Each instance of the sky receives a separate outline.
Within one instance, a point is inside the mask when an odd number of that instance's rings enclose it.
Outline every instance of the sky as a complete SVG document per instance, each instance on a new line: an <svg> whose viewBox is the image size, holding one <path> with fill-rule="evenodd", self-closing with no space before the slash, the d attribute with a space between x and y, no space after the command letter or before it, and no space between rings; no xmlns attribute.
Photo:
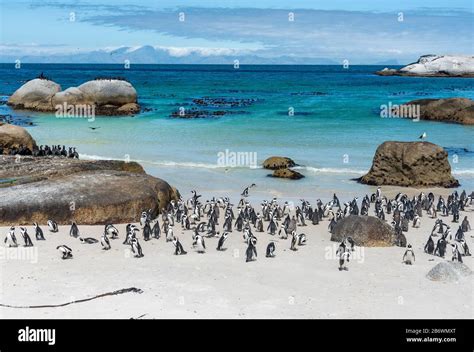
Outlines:
<svg viewBox="0 0 474 352"><path fill-rule="evenodd" d="M16 1L0 0L0 61L9 61L16 57L48 57L71 56L83 53L109 52L120 47L129 47L129 52L147 44L177 60L192 54L207 57L256 56L276 60L280 58L322 58L335 61L346 59L353 63L373 63L394 60L404 64L414 61L422 54L473 54L474 17L472 0L333 0L329 1L313 0L238 0L205 0L193 1L146 0L134 1L129 0L47 1ZM96 56L77 56L87 61Z"/></svg>

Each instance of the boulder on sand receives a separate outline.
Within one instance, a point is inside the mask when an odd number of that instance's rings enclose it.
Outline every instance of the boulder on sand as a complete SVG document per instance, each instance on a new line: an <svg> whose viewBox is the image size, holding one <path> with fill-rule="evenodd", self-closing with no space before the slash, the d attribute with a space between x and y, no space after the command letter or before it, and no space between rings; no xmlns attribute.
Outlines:
<svg viewBox="0 0 474 352"><path fill-rule="evenodd" d="M402 108L405 106L420 106L420 119L425 120L448 122L470 125L474 125L474 101L466 98L449 98L447 99L421 99L408 102L400 106Z"/></svg>
<svg viewBox="0 0 474 352"><path fill-rule="evenodd" d="M8 100L8 104L14 108L19 109L26 109L38 111L52 111L52 99L55 94L61 91L61 85L47 79L36 78L27 82L18 89L14 93Z"/></svg>
<svg viewBox="0 0 474 352"><path fill-rule="evenodd" d="M287 157L275 156L274 156L267 158L263 163L263 167L266 169L276 170L279 169L284 169L296 166L298 165L291 159Z"/></svg>
<svg viewBox="0 0 474 352"><path fill-rule="evenodd" d="M81 224L127 223L137 221L140 213L144 210L151 209L154 216L171 201L179 198L179 192L163 180L147 175L139 164L132 162L116 161L92 161L53 157L22 157L18 163L13 156L6 156L0 166L0 187L2 195L0 199L0 225L31 225L34 221L43 224L52 218L61 224L69 224L73 220Z"/></svg>
<svg viewBox="0 0 474 352"><path fill-rule="evenodd" d="M24 128L17 126L0 122L0 148L6 155L13 148L18 148L22 146L27 147L30 151L36 146L36 142L28 132Z"/></svg>
<svg viewBox="0 0 474 352"><path fill-rule="evenodd" d="M448 153L441 147L432 143L426 142L407 142L387 141L380 145L376 151L371 168L367 174L358 179L359 182L371 185L391 185L411 187L455 187L459 186L459 182L451 174L451 168L448 159Z"/></svg>
<svg viewBox="0 0 474 352"><path fill-rule="evenodd" d="M457 282L468 277L472 276L472 270L466 265L462 263L446 261L439 263L435 266L427 273L426 277L432 281L447 282Z"/></svg>
<svg viewBox="0 0 474 352"><path fill-rule="evenodd" d="M396 243L396 235L392 227L385 222L373 216L361 216L351 215L338 221L332 230L331 241L341 242L345 237L351 236L357 246L376 247L381 247L394 246Z"/></svg>
<svg viewBox="0 0 474 352"><path fill-rule="evenodd" d="M296 171L290 169L284 168L286 169L278 169L273 172L270 176L278 178L282 178L295 180L299 179L304 178L304 175Z"/></svg>

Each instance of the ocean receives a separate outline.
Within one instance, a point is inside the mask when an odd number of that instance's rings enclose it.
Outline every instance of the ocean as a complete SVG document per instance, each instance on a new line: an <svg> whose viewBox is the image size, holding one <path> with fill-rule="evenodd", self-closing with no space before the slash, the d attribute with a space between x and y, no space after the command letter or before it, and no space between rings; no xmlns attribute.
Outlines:
<svg viewBox="0 0 474 352"><path fill-rule="evenodd" d="M373 191L375 187L359 184L353 180L369 170L376 147L386 140L415 141L425 131L429 140L447 149L454 176L459 179L463 189L474 191L474 127L453 124L396 118L380 118L380 109L383 105L403 103L415 99L457 97L474 98L474 79L452 78L383 77L372 74L384 66L351 66L346 69L341 66L280 66L241 65L237 70L231 65L132 65L129 70L120 65L67 64L23 64L19 70L12 64L0 64L0 94L1 98L0 115L11 114L14 120L26 127L39 144L55 144L75 146L83 159L117 159L139 161L148 173L166 180L187 197L193 188L206 195L236 195L253 182L257 185L250 193L259 200L273 196L298 199L303 197L310 199L329 197L334 191L359 196ZM94 121L82 118L57 118L52 114L12 111L5 103L9 96L26 81L42 73L67 89L99 76L126 77L137 90L140 104L146 111L134 117L96 117ZM295 168L307 177L298 181L275 179L267 176L271 172L261 168L261 162L272 155L288 156L301 166ZM205 117L192 119L174 118L170 116L191 110ZM100 127L94 131L88 127Z"/></svg>

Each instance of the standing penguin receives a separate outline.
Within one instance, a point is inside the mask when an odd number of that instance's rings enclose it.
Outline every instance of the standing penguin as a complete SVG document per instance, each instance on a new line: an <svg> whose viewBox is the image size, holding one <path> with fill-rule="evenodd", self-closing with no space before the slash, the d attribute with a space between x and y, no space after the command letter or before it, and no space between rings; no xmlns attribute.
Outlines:
<svg viewBox="0 0 474 352"><path fill-rule="evenodd" d="M257 255L256 244L256 238L251 238L248 243L248 246L246 250L246 262L248 262L256 260ZM254 257L255 255L255 259Z"/></svg>
<svg viewBox="0 0 474 352"><path fill-rule="evenodd" d="M49 220L47 221L47 225L48 227L50 232L57 233L58 231L58 227L57 223L53 220Z"/></svg>
<svg viewBox="0 0 474 352"><path fill-rule="evenodd" d="M421 220L419 216L417 215L415 215L413 221L413 225L412 223L413 228L419 228L421 224Z"/></svg>
<svg viewBox="0 0 474 352"><path fill-rule="evenodd" d="M151 233L152 231L152 237L156 239L159 239L161 235L161 232L159 222L157 219L153 227Z"/></svg>
<svg viewBox="0 0 474 352"><path fill-rule="evenodd" d="M471 229L470 223L469 222L467 218L467 217L466 215L462 222L461 227L462 231L465 232L469 232Z"/></svg>
<svg viewBox="0 0 474 352"><path fill-rule="evenodd" d="M44 235L42 230L36 222L33 224L35 228L35 234L36 240L45 240Z"/></svg>
<svg viewBox="0 0 474 352"><path fill-rule="evenodd" d="M292 231L292 237L291 241L290 250L294 251L298 251L297 250L296 246L298 241L298 236L296 235L296 231Z"/></svg>
<svg viewBox="0 0 474 352"><path fill-rule="evenodd" d="M15 227L13 226L11 226L9 232L8 232L4 241L4 243L8 243L8 247L16 247L18 246L15 234Z"/></svg>
<svg viewBox="0 0 474 352"><path fill-rule="evenodd" d="M134 253L136 258L140 258L144 256L142 249L136 237L133 237L130 243L133 254Z"/></svg>
<svg viewBox="0 0 474 352"><path fill-rule="evenodd" d="M460 242L460 244L463 250L463 256L471 256L471 254L469 250L469 248L466 241L464 240Z"/></svg>
<svg viewBox="0 0 474 352"><path fill-rule="evenodd" d="M202 235L198 234L199 235L196 235L194 239L193 246L197 247L197 252L201 254L205 253L206 248L204 239Z"/></svg>
<svg viewBox="0 0 474 352"><path fill-rule="evenodd" d="M410 265L414 264L415 260L415 257L411 244L408 244L407 250L405 252L403 257L402 262L408 265Z"/></svg>
<svg viewBox="0 0 474 352"><path fill-rule="evenodd" d="M219 251L222 251L226 249L223 247L224 243L226 240L228 236L228 232L224 232L220 238L219 237L217 248L215 248Z"/></svg>
<svg viewBox="0 0 474 352"><path fill-rule="evenodd" d="M123 243L125 245L131 245L131 240L136 237L136 232L140 231L139 230L135 225L131 224L127 224L126 229L126 237Z"/></svg>
<svg viewBox="0 0 474 352"><path fill-rule="evenodd" d="M175 255L184 255L188 253L184 250L184 249L182 245L177 237L175 237L174 241L173 239L173 243L175 246Z"/></svg>
<svg viewBox="0 0 474 352"><path fill-rule="evenodd" d="M29 247L33 246L33 244L29 235L28 236L27 229L24 227L20 227L20 232L25 244L24 245L25 247Z"/></svg>
<svg viewBox="0 0 474 352"><path fill-rule="evenodd" d="M425 253L433 255L435 247L434 242L431 235L430 235L428 240L426 244L425 243L424 251Z"/></svg>
<svg viewBox="0 0 474 352"><path fill-rule="evenodd" d="M342 241L338 248L335 255L339 257L339 271L348 271L347 262L348 264L350 260L351 250L347 248L345 241Z"/></svg>
<svg viewBox="0 0 474 352"><path fill-rule="evenodd" d="M175 237L173 232L173 228L170 226L169 226L166 232L166 242L168 242L173 241Z"/></svg>
<svg viewBox="0 0 474 352"><path fill-rule="evenodd" d="M69 232L70 236L75 238L79 237L79 230L77 225L75 221L73 221Z"/></svg>
<svg viewBox="0 0 474 352"><path fill-rule="evenodd" d="M270 242L267 246L266 251L266 256L267 258L271 258L275 257L275 246L274 242Z"/></svg>
<svg viewBox="0 0 474 352"><path fill-rule="evenodd" d="M257 214L256 229L257 232L264 232L263 217L259 214Z"/></svg>
<svg viewBox="0 0 474 352"><path fill-rule="evenodd" d="M151 228L148 220L146 220L143 227L143 235L144 241L148 241L150 240L151 232Z"/></svg>
<svg viewBox="0 0 474 352"><path fill-rule="evenodd" d="M149 221L150 217L149 211L143 211L141 214L140 220L140 224L143 228L144 227L146 222Z"/></svg>
<svg viewBox="0 0 474 352"><path fill-rule="evenodd" d="M272 216L270 220L270 222L267 228L267 232L271 233L269 234L271 235L275 235L276 232L278 227L278 222L276 221L276 217Z"/></svg>
<svg viewBox="0 0 474 352"><path fill-rule="evenodd" d="M438 241L434 252L434 254L444 258L446 250L446 247L447 243L443 236L442 239L441 237Z"/></svg>
<svg viewBox="0 0 474 352"><path fill-rule="evenodd" d="M109 240L106 232L104 232L101 237L101 240L100 240L102 247L103 250L107 250L111 249L110 241Z"/></svg>
<svg viewBox="0 0 474 352"><path fill-rule="evenodd" d="M451 243L452 249L452 261L455 262L463 263L462 256L459 250L457 243L453 243L452 245Z"/></svg>

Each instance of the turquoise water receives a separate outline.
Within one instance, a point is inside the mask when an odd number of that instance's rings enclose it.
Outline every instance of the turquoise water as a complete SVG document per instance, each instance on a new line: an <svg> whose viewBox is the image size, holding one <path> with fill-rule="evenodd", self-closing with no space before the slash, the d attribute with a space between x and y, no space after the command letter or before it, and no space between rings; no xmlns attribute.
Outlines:
<svg viewBox="0 0 474 352"><path fill-rule="evenodd" d="M85 119L58 119L54 115L14 112L4 105L0 105L0 114L10 114L33 123L28 129L40 144L63 144L77 146L82 158L111 158L137 160L152 174L168 181L186 195L195 188L206 194L237 193L252 182L258 184L252 193L257 196L316 197L336 191L359 194L371 191L372 187L358 184L351 180L369 170L376 147L385 140L414 141L423 132L427 133L429 141L447 148L453 172L464 188L472 190L474 186L474 127L434 122L380 118L380 105L402 103L410 100L434 97L474 97L474 79L393 77L380 77L373 74L381 66L355 66L345 69L339 66L242 66L236 70L232 66L194 65L134 65L128 71L117 65L23 65L21 69L14 69L12 65L1 64L0 69L1 76L0 93L4 98L12 94L21 84L42 72L65 88L99 76L124 76L136 87L141 106L151 110L134 117L97 117L92 123ZM302 166L299 171L307 177L298 181L281 180L265 177L269 172L260 168L234 167L218 164L218 153L227 151L255 153L259 164L268 156L277 155L289 156ZM253 104L234 107L199 108L211 111L222 110L230 113L224 116L199 119L176 119L169 116L181 107L190 109L193 99L204 97L224 97L228 99L254 99ZM294 108L295 116L287 116L290 108ZM101 127L94 131L87 127Z"/></svg>

